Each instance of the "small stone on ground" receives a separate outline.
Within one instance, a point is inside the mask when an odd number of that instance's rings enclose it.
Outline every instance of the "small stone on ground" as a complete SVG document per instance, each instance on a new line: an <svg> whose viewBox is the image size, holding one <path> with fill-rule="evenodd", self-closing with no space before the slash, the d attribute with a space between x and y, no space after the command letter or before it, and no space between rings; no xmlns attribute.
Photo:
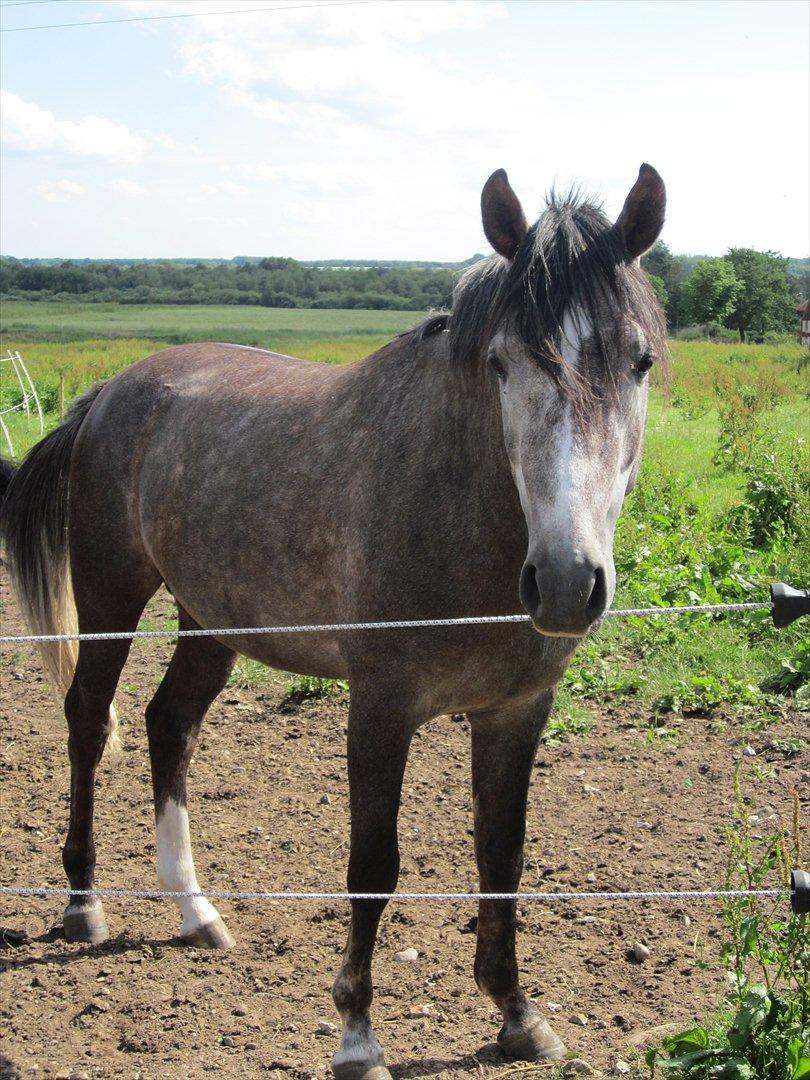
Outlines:
<svg viewBox="0 0 810 1080"><path fill-rule="evenodd" d="M396 953L395 958L396 962L401 963L415 963L419 957L418 951L414 948L410 947Z"/></svg>

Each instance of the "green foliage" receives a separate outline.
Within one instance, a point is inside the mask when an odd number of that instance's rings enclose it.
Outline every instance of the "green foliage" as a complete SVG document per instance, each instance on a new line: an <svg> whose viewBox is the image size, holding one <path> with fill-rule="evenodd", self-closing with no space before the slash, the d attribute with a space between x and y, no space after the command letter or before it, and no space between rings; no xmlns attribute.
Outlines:
<svg viewBox="0 0 810 1080"><path fill-rule="evenodd" d="M288 700L299 702L311 699L321 699L335 696L348 690L348 683L344 681L305 675L294 675L289 678L286 696Z"/></svg>
<svg viewBox="0 0 810 1080"><path fill-rule="evenodd" d="M235 689L258 690L276 681L278 673L261 662L239 656L228 681L228 686Z"/></svg>
<svg viewBox="0 0 810 1080"><path fill-rule="evenodd" d="M749 465L754 454L763 444L765 433L762 422L763 414L776 404L780 396L780 389L774 377L761 372L754 380L736 373L720 373L715 383L719 426L717 451L715 457L716 463L728 468L737 469Z"/></svg>
<svg viewBox="0 0 810 1080"><path fill-rule="evenodd" d="M746 896L726 898L723 905L724 932L720 955L729 982L723 1011L713 1024L693 1027L664 1039L660 1047L650 1048L645 1057L653 1077L657 1069L672 1080L802 1080L810 1075L810 995L807 988L810 971L810 937L805 917L786 912L786 900ZM801 827L798 795L794 795L792 838L784 829L757 844L750 832L749 809L740 789L739 769L735 778L735 822L728 832L730 855L725 887L729 890L754 890L788 885L791 866L801 866Z"/></svg>
<svg viewBox="0 0 810 1080"><path fill-rule="evenodd" d="M797 324L794 308L797 300L807 296L808 260L787 260L772 252L761 252L750 249L731 249L723 259L695 256L673 255L665 243L659 241L642 260L642 266L651 278L658 278L663 284L668 325L686 340L707 339L706 325L722 320L741 342L751 337L762 341L766 334L783 334L795 340ZM726 267L731 267L738 284L738 290L730 309L727 304L731 292L720 288L721 279L730 281ZM725 340L722 329L712 327L708 335L713 340ZM686 327L690 320L697 321L698 326Z"/></svg>
<svg viewBox="0 0 810 1080"><path fill-rule="evenodd" d="M687 260L681 256L673 256L665 242L659 240L649 252L642 258L642 266L650 277L657 292L658 288L655 284L656 278L662 282L665 299L659 298L664 303L668 325L677 326L682 320L680 313L682 298L681 294L683 281L687 274Z"/></svg>
<svg viewBox="0 0 810 1080"><path fill-rule="evenodd" d="M683 288L685 311L688 317L698 323L721 322L727 318L734 309L742 287L736 276L733 265L727 260L722 258L706 258L699 261L685 282Z"/></svg>
<svg viewBox="0 0 810 1080"><path fill-rule="evenodd" d="M399 265L351 267L328 267L307 265L288 258L189 262L170 260L111 262L91 260L46 262L5 258L0 261L0 292L6 298L107 303L113 301L129 304L260 305L276 308L394 309L418 311L449 306L456 271L449 267Z"/></svg>
<svg viewBox="0 0 810 1080"><path fill-rule="evenodd" d="M723 326L719 322L711 321L700 325L688 325L677 331L677 339L683 341L708 341L714 343L734 343L739 341L738 333Z"/></svg>
<svg viewBox="0 0 810 1080"><path fill-rule="evenodd" d="M766 685L770 688L783 693L793 692L797 694L802 690L810 686L810 638L798 642L793 652L788 656L782 659L780 671L768 680Z"/></svg>
<svg viewBox="0 0 810 1080"><path fill-rule="evenodd" d="M743 706L762 709L768 707L770 703L759 687L730 676L723 678L708 676L693 676L687 680L678 680L672 688L653 703L657 711L690 714L709 714L720 705Z"/></svg>
<svg viewBox="0 0 810 1080"><path fill-rule="evenodd" d="M781 739L777 738L770 740L770 747L782 753L787 757L791 757L805 752L810 746L806 740L796 737L790 737Z"/></svg>
<svg viewBox="0 0 810 1080"><path fill-rule="evenodd" d="M770 330L780 331L795 327L795 297L791 290L787 272L788 261L773 251L762 252L746 248L731 248L725 257L732 265L741 287L732 312L725 320L727 325L738 330L742 341L748 336L761 335Z"/></svg>
<svg viewBox="0 0 810 1080"><path fill-rule="evenodd" d="M581 736L586 735L593 729L593 716L584 709L570 706L564 708L558 700L557 706L542 735L542 741L545 745L553 747L559 746L571 736Z"/></svg>
<svg viewBox="0 0 810 1080"><path fill-rule="evenodd" d="M778 452L772 449L761 451L745 464L743 471L746 481L741 508L740 520L747 520L748 535L751 543L758 548L771 547L780 542L793 542L802 546L810 545L810 491L807 480L810 463L807 446L802 439L797 439L780 447Z"/></svg>
<svg viewBox="0 0 810 1080"><path fill-rule="evenodd" d="M668 300L668 295L665 281L659 276L652 274L648 274L649 279L653 289L660 304L665 310Z"/></svg>
<svg viewBox="0 0 810 1080"><path fill-rule="evenodd" d="M561 684L572 698L584 698L597 701L637 696L645 681L643 674L633 670L622 670L616 660L627 659L612 655L609 659L599 655L598 646L588 640L577 653L572 663L566 671Z"/></svg>

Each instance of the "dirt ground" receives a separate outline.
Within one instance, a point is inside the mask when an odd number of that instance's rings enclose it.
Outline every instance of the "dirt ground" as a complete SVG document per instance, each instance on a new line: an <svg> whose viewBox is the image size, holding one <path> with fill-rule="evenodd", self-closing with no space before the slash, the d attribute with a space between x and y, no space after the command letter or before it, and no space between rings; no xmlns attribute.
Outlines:
<svg viewBox="0 0 810 1080"><path fill-rule="evenodd" d="M0 1076L165 1078L266 1077L289 1080L326 1076L339 1036L318 1025L337 1021L329 993L346 932L347 906L321 903L220 902L220 910L238 943L229 953L180 948L172 941L180 923L169 901L106 900L112 938L98 948L65 943L59 929L62 898L0 898L0 992ZM772 737L807 734L800 716L780 722L762 734L746 735L736 723L714 735L707 718L685 718L675 742L649 742L645 711L605 707L591 734L538 751L530 797L524 887L554 890L706 889L723 883L734 766L749 743L764 779L749 781L755 828L767 833L790 808L791 786L810 794L808 755L790 758L768 747ZM348 829L344 747L347 707L346 697L292 704L280 684L253 690L227 690L212 709L190 775L190 807L199 881L210 889L341 890L344 886ZM666 1031L706 1015L719 1001L723 974L694 962L716 958L719 913L712 903L585 902L523 905L519 948L523 980L572 1052L598 1069L608 1069L617 1056L631 1063ZM502 1073L508 1065L494 1043L499 1018L473 984L473 903L394 903L384 916L375 963L375 1025L394 1077L471 1078ZM1 885L63 886L60 851L67 816L68 778L64 722L48 693L34 649L0 647ZM425 727L414 740L401 813L402 890L469 890L476 887L471 830L469 743L467 722L445 718ZM172 646L149 642L134 647L118 696L125 753L100 769L97 809L98 885L104 887L155 888L153 819L143 712ZM2 583L3 632L22 632L6 582ZM627 957L635 941L649 946L650 958L638 964ZM395 952L413 946L420 956L414 964L395 963Z"/></svg>

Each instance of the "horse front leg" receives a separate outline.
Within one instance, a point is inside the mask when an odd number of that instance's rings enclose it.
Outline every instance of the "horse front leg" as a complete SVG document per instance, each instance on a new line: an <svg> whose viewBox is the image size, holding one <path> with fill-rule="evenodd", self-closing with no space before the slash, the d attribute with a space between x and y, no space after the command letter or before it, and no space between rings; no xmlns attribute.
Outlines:
<svg viewBox="0 0 810 1080"><path fill-rule="evenodd" d="M353 893L390 893L396 888L400 864L397 833L397 818L408 751L416 722L399 708L353 686L348 729L348 762L351 820L348 890ZM333 1057L332 1067L336 1080L391 1080L381 1047L374 1034L370 1012L373 994L371 963L379 922L388 901L354 900L351 904L351 921L342 963L333 987L333 998L343 1023L341 1047Z"/></svg>
<svg viewBox="0 0 810 1080"><path fill-rule="evenodd" d="M518 890L522 872L527 794L536 748L553 703L554 691L547 691L531 703L470 717L472 729L472 772L475 826L475 845L481 893L512 893ZM512 900L480 900L474 976L479 987L492 998L504 1017L498 1043L508 1056L529 1061L556 1060L565 1056L565 1047L520 987L515 946L516 924L516 902Z"/></svg>

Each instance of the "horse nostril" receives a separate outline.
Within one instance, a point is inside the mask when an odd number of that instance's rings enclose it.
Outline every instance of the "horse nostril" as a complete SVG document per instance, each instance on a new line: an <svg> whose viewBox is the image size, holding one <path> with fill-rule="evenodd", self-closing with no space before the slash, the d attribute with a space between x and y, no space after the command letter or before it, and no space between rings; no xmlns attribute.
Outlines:
<svg viewBox="0 0 810 1080"><path fill-rule="evenodd" d="M519 588L519 595L522 605L529 615L534 617L540 605L540 594L537 582L537 574L536 567L530 563L526 563L521 573Z"/></svg>
<svg viewBox="0 0 810 1080"><path fill-rule="evenodd" d="M589 618L594 621L600 617L605 611L607 604L607 585L605 572L602 567L597 567L594 574L594 584L586 606L586 610Z"/></svg>

